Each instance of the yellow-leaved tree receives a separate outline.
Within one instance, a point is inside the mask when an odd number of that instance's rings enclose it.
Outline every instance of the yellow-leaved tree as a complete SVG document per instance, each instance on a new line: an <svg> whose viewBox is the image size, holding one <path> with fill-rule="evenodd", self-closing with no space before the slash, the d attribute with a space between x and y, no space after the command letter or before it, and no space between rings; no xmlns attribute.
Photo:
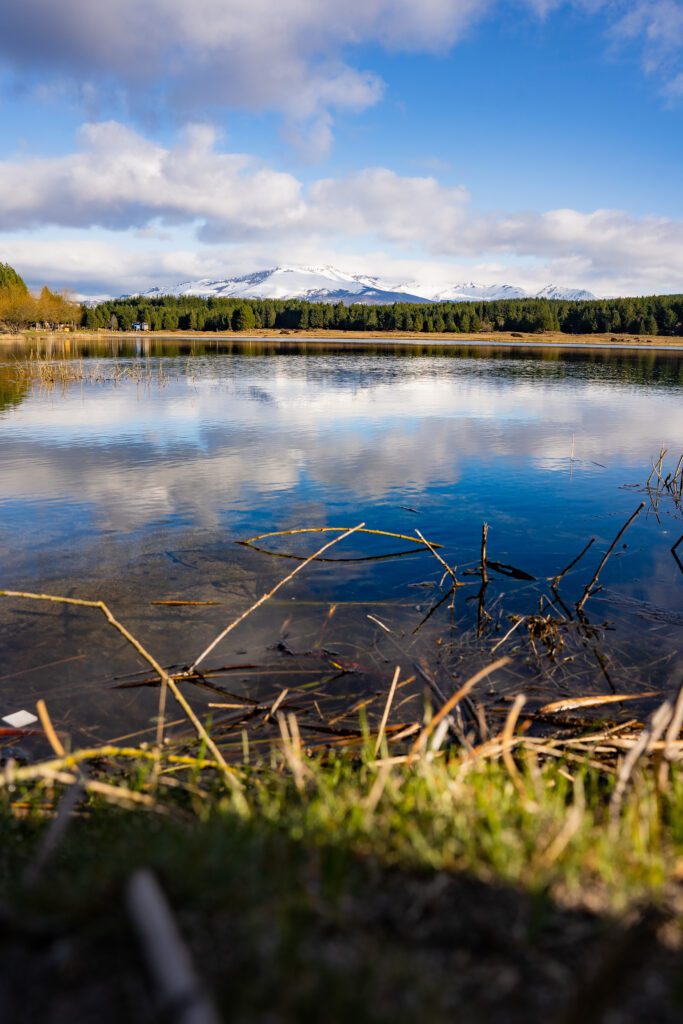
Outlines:
<svg viewBox="0 0 683 1024"><path fill-rule="evenodd" d="M64 294L56 293L44 286L38 296L32 295L22 278L9 264L0 263L0 329L15 333L31 326L35 326L52 329L67 325L74 326L79 315L79 307Z"/></svg>

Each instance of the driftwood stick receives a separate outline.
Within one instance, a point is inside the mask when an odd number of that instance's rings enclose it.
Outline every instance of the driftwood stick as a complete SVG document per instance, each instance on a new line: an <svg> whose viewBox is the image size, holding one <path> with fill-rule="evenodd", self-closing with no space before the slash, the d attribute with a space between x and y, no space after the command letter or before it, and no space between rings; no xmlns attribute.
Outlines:
<svg viewBox="0 0 683 1024"><path fill-rule="evenodd" d="M365 523L361 523L357 526L349 529L326 544L298 566L234 620L211 642L186 671L183 675L187 676L193 674L200 663L214 650L216 646L251 614L271 598L285 585L289 582L300 572L330 548L354 533L363 529Z"/></svg>
<svg viewBox="0 0 683 1024"><path fill-rule="evenodd" d="M577 605L578 610L582 610L586 602L593 592L595 586L604 567L620 539L640 513L645 506L645 502L642 502L621 528L603 557L592 579L585 589L582 597Z"/></svg>
<svg viewBox="0 0 683 1024"><path fill-rule="evenodd" d="M140 942L156 990L162 1018L180 1024L221 1024L219 1015L196 973L188 950L180 934L167 901L154 875L148 869L141 869L134 874L127 885L126 898L127 910Z"/></svg>

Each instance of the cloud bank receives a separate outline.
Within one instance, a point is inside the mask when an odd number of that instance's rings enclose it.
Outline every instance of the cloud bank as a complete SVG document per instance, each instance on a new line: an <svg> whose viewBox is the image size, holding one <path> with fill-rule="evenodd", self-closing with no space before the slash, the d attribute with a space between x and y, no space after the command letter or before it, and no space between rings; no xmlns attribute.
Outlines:
<svg viewBox="0 0 683 1024"><path fill-rule="evenodd" d="M366 168L342 177L317 179L307 185L292 174L276 170L249 154L221 152L213 129L200 125L189 128L176 146L165 147L114 121L83 126L76 151L62 156L0 161L0 231L53 228L98 229L152 236L163 229L189 228L193 241L233 247L260 246L273 252L287 246L317 251L324 247L345 251L387 246L397 255L411 253L438 260L531 260L548 262L560 280L597 290L639 292L680 290L683 279L683 223L668 218L638 218L618 210L581 211L570 209L481 213L473 210L467 188L442 184L435 176L404 176L384 167ZM169 276L178 261L166 260ZM187 270L200 269L200 258ZM243 273L255 268L242 262Z"/></svg>
<svg viewBox="0 0 683 1024"><path fill-rule="evenodd" d="M376 72L350 65L344 55L358 45L377 44L389 50L428 52L448 50L492 5L493 0L425 0L420 5L407 0L321 0L192 0L121 0L108 4L90 0L24 0L19 4L4 5L0 18L0 62L26 82L33 74L76 86L89 100L115 89L132 109L160 107L183 121L208 109L274 110L283 115L295 134L304 123L322 151L329 140L331 115L336 111L358 112L379 101L384 86Z"/></svg>
<svg viewBox="0 0 683 1024"><path fill-rule="evenodd" d="M646 71L662 71L671 95L683 91L683 4L678 0L423 0L419 4L411 0L289 0L173 0L117 0L116 4L90 0L26 0L2 6L0 13L0 64L24 84L47 79L74 87L89 103L116 95L137 112L160 108L183 122L218 108L275 111L283 115L291 136L300 136L304 125L308 142L321 153L329 143L331 119L336 111L357 112L377 103L383 93L383 82L373 69L354 66L353 59L359 47L377 45L390 52L443 53L449 51L477 22L509 12L515 17L546 16L563 7L574 7L587 14L601 14L610 27L608 34L615 44L638 43Z"/></svg>

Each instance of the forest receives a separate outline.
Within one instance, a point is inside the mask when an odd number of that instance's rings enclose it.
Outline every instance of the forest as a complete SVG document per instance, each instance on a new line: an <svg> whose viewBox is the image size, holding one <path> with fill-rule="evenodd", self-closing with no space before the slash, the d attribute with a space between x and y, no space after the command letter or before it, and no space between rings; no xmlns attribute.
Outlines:
<svg viewBox="0 0 683 1024"><path fill-rule="evenodd" d="M82 317L82 312L79 306L64 295L44 287L36 294L31 293L23 279L9 264L0 263L0 329L11 332L17 332L31 326L41 326L51 328L63 325L76 325Z"/></svg>
<svg viewBox="0 0 683 1024"><path fill-rule="evenodd" d="M534 333L557 331L569 334L618 333L673 336L683 335L683 295L658 296L581 301L526 299L477 302L374 305L313 302L298 300L250 300L230 298L162 297L128 297L82 307L81 326L90 329L103 328L129 330L136 323L146 323L152 331L189 330L223 332L270 328L286 330L314 330L441 333L514 332Z"/></svg>
<svg viewBox="0 0 683 1024"><path fill-rule="evenodd" d="M99 303L79 305L45 287L37 294L32 294L21 277L7 264L0 263L0 328L14 332L33 326L73 325L92 330L131 330L134 324L146 323L151 331L176 331L241 332L258 329L441 333L464 334L502 332L539 333L552 331L570 334L617 334L683 336L683 294L592 300L519 299L477 302L403 303L377 305L316 302L294 299L287 300L156 296L128 296Z"/></svg>

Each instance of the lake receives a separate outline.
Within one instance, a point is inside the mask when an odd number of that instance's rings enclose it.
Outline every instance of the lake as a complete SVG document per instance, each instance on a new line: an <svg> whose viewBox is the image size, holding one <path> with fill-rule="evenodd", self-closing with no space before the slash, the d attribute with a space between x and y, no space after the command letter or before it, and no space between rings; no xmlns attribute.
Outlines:
<svg viewBox="0 0 683 1024"><path fill-rule="evenodd" d="M532 707L571 695L666 692L680 683L683 586L683 516L675 495L644 487L662 447L668 472L683 453L683 354L673 352L575 351L448 346L338 345L163 341L155 338L132 342L54 342L37 352L52 361L48 371L17 347L0 347L0 587L103 601L165 666L188 666L223 627L333 535L299 534L268 538L246 547L235 542L266 533L321 526L369 528L414 537L416 529L435 544L462 584L453 595L442 566L423 544L374 534L354 534L309 566L239 627L205 660L206 678L184 686L195 707L238 745L242 703L258 711L287 687L328 732L343 734L333 710L383 699L395 665L417 679L402 689L398 717L418 717L429 678L449 695L472 670L506 653L512 662L475 693L492 717L503 715L513 694L524 691ZM0 601L0 709L2 716L44 698L56 723L80 742L147 735L156 710L157 692L134 653L95 610L5 598ZM646 505L615 547L581 613L576 608L604 553L642 501ZM615 717L642 714L657 700L650 697L609 710ZM549 584L593 539L593 544L554 592ZM482 523L488 523L487 582L481 575Z"/></svg>

